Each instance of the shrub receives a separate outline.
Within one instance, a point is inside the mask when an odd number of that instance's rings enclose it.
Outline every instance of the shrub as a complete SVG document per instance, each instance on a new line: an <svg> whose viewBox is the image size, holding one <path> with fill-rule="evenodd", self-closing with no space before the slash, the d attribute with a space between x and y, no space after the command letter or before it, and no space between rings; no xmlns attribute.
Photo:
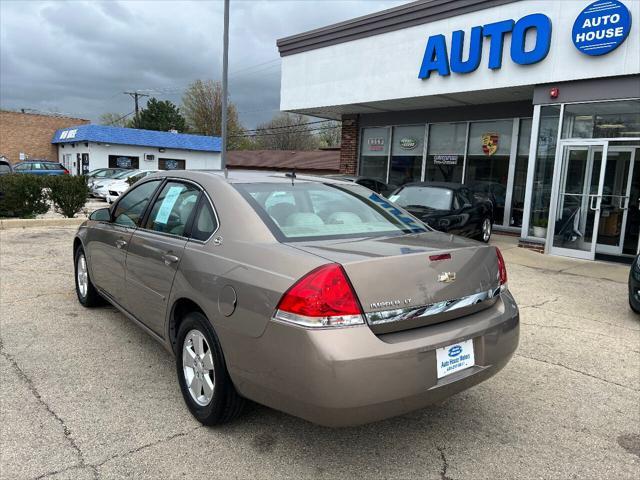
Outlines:
<svg viewBox="0 0 640 480"><path fill-rule="evenodd" d="M52 176L48 177L46 183L49 188L48 196L54 206L56 212L60 213L69 218L73 218L75 214L81 211L85 204L89 193L86 178L83 176L59 175L61 176Z"/></svg>
<svg viewBox="0 0 640 480"><path fill-rule="evenodd" d="M49 209L47 198L44 188L46 186L43 178L38 176L25 174L8 174L0 176L0 217L10 217L31 218L38 214L46 213Z"/></svg>

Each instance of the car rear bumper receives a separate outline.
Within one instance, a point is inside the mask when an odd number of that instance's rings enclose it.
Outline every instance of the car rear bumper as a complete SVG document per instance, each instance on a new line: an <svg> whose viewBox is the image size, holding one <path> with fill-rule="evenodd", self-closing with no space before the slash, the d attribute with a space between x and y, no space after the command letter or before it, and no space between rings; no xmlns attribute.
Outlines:
<svg viewBox="0 0 640 480"><path fill-rule="evenodd" d="M487 379L504 367L516 349L519 341L519 312L511 294L507 290L491 308L462 318L411 330L377 336L366 326L337 329L313 330L272 322L260 339L256 339L249 363L232 358L229 368L233 381L241 394L258 402L322 425L335 427L362 424L406 413L440 401ZM474 366L442 378L437 378L436 349L473 338L475 358Z"/></svg>

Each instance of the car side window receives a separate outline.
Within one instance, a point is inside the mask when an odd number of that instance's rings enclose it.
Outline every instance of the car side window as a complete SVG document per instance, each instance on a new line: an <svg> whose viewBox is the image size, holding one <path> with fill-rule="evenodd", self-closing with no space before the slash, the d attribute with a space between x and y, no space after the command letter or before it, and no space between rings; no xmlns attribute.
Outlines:
<svg viewBox="0 0 640 480"><path fill-rule="evenodd" d="M28 164L20 164L15 167L14 170L18 171L22 171L30 169Z"/></svg>
<svg viewBox="0 0 640 480"><path fill-rule="evenodd" d="M144 228L155 231L180 236L184 236L187 225L196 206L200 191L198 188L190 184L173 181L169 181L165 185L154 203L146 224Z"/></svg>
<svg viewBox="0 0 640 480"><path fill-rule="evenodd" d="M218 223L215 215L209 201L204 197L195 218L192 229L191 237L197 240L205 241L215 232L218 227Z"/></svg>
<svg viewBox="0 0 640 480"><path fill-rule="evenodd" d="M471 200L470 199L470 194L469 190L465 189L460 189L457 196L459 197L460 205L460 207L462 207L466 204L472 204Z"/></svg>
<svg viewBox="0 0 640 480"><path fill-rule="evenodd" d="M133 189L123 196L117 204L113 215L114 223L128 227L136 227L155 191L160 184L162 180L154 180L143 184Z"/></svg>

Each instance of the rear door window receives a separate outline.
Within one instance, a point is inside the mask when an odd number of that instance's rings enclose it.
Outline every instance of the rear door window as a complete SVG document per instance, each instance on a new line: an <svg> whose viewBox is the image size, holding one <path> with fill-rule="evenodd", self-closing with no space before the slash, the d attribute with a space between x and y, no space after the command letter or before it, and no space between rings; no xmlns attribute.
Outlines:
<svg viewBox="0 0 640 480"><path fill-rule="evenodd" d="M185 236L185 231L193 213L196 207L200 192L198 188L193 185L174 181L169 181L165 185L154 203L145 226L145 228L153 231L180 236Z"/></svg>

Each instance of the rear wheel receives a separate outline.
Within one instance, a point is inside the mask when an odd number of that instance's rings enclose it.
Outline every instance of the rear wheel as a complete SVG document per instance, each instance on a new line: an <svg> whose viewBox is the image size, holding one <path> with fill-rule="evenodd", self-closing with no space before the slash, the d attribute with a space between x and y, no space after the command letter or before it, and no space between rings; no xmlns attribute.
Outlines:
<svg viewBox="0 0 640 480"><path fill-rule="evenodd" d="M488 243L490 240L492 233L492 225L491 218L485 217L481 224L481 230L479 236L478 234L478 239L482 240L483 242Z"/></svg>
<svg viewBox="0 0 640 480"><path fill-rule="evenodd" d="M244 400L236 391L228 374L221 347L217 337L205 316L198 312L188 313L181 324L178 332L177 343L179 349L176 353L176 363L178 379L184 400L194 417L204 425L215 425L229 422L240 414L244 404Z"/></svg>
<svg viewBox="0 0 640 480"><path fill-rule="evenodd" d="M74 256L75 270L75 279L76 291L79 302L86 307L94 307L102 304L103 302L102 298L92 283L89 272L88 265L85 253L82 247L79 247L76 251Z"/></svg>

